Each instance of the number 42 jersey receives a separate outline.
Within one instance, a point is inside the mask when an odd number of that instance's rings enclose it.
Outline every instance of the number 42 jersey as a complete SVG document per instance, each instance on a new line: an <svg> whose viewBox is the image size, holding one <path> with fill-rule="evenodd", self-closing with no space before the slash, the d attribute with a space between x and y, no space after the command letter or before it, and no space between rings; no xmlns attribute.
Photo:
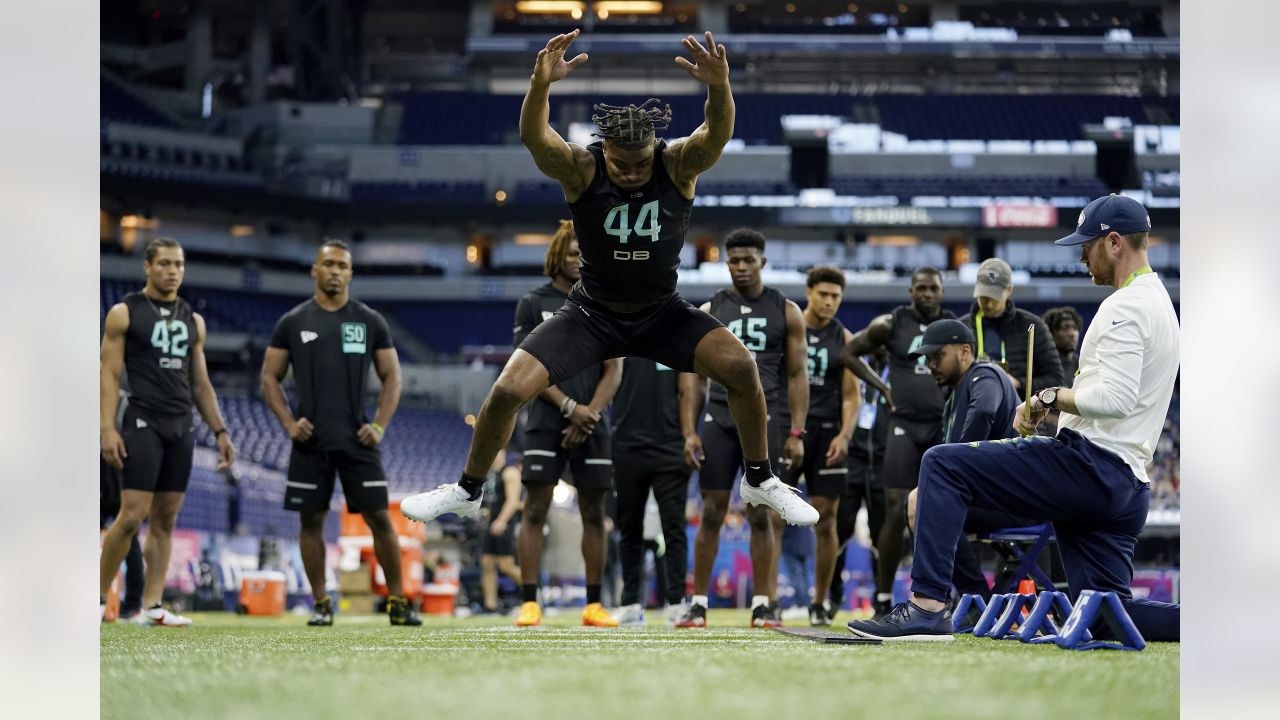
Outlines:
<svg viewBox="0 0 1280 720"><path fill-rule="evenodd" d="M681 253L694 202L682 196L667 173L663 160L666 143L658 140L654 149L653 171L650 180L641 187L623 189L613 184L606 171L601 142L594 143L587 148L595 160L595 175L581 196L569 205L581 253L581 282L589 297L600 301L641 306L654 303L675 292Z"/></svg>
<svg viewBox="0 0 1280 720"><path fill-rule="evenodd" d="M180 298L167 302L150 299L141 291L125 295L122 301L129 311L129 327L127 332L124 359L130 393L130 407L161 416L180 416L191 412L192 405L190 348L197 338L197 330L190 304Z"/></svg>

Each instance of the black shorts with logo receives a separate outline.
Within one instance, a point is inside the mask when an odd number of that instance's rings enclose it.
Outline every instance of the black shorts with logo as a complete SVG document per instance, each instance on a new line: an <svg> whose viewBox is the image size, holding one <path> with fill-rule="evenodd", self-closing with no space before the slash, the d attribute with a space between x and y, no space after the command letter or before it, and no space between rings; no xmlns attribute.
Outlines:
<svg viewBox="0 0 1280 720"><path fill-rule="evenodd" d="M124 461L123 488L148 492L186 492L192 470L194 447L194 429L192 415L162 416L140 411L131 404L126 410L122 422L121 433L127 455Z"/></svg>
<svg viewBox="0 0 1280 720"><path fill-rule="evenodd" d="M499 557L506 556L515 556L517 547L516 534L519 523L519 512L510 519L504 532L496 536L489 532L489 527L485 528L481 544L481 554Z"/></svg>
<svg viewBox="0 0 1280 720"><path fill-rule="evenodd" d="M654 360L676 371L692 372L696 346L708 332L724 325L686 301L676 292L637 312L625 313L612 311L585 295L579 284L574 286L565 303L554 315L537 326L519 347L540 361L547 370L553 385L607 359L622 357L641 357Z"/></svg>
<svg viewBox="0 0 1280 720"><path fill-rule="evenodd" d="M941 420L925 422L901 419L892 416L888 430L882 475L885 489L911 490L917 487L921 461L924 453L930 448L941 443L942 439Z"/></svg>
<svg viewBox="0 0 1280 720"><path fill-rule="evenodd" d="M698 479L700 491L731 490L743 466L744 457L739 434L728 413L727 407L717 403L710 403L704 418L701 434L704 456ZM768 414L767 434L769 458L773 474L780 478L786 477L785 467L782 463L781 450L783 445L784 423L784 414L776 408L770 408Z"/></svg>
<svg viewBox="0 0 1280 720"><path fill-rule="evenodd" d="M578 447L571 449L561 447L562 435L557 431L534 430L526 432L522 469L522 483L528 485L540 485L555 484L563 478L577 488L612 489L613 476L611 452L611 437L606 433L593 433ZM565 478L566 466L571 472L572 478Z"/></svg>
<svg viewBox="0 0 1280 720"><path fill-rule="evenodd" d="M822 420L812 419L807 422L804 443L804 457L801 467L793 469L782 477L789 485L798 486L802 474L809 495L830 498L838 498L844 489L847 475L846 463L844 459L833 465L826 465L826 453L833 439L839 434L840 420Z"/></svg>
<svg viewBox="0 0 1280 720"><path fill-rule="evenodd" d="M329 508L335 484L335 475L340 477L348 508L352 512L374 511L388 508L388 485L382 465L380 453L377 449L356 445L341 449L319 450L306 448L294 442L288 467L284 507L288 510L303 512L321 511Z"/></svg>

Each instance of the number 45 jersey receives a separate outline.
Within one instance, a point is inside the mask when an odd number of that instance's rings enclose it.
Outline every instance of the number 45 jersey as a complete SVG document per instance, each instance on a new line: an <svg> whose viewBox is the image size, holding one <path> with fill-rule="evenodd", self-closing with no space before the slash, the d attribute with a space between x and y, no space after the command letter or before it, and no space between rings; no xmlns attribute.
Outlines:
<svg viewBox="0 0 1280 720"><path fill-rule="evenodd" d="M658 141L654 151L652 176L645 185L631 189L618 188L607 175L601 141L586 147L595 160L595 172L591 182L580 197L569 205L581 253L581 282L588 295L595 300L641 306L654 303L675 292L681 252L694 201L682 197L664 167L665 141Z"/></svg>
<svg viewBox="0 0 1280 720"><path fill-rule="evenodd" d="M192 404L190 347L196 341L197 331L191 306L180 297L170 303L150 299L141 291L125 295L122 302L130 312L124 359L130 393L130 407L157 416L173 416L190 415Z"/></svg>
<svg viewBox="0 0 1280 720"><path fill-rule="evenodd" d="M767 287L759 297L748 300L728 289L722 289L713 296L710 302L709 314L719 320L740 339L755 359L762 387L770 414L786 413L785 403L787 395L782 376L786 349L786 297L778 290ZM727 408L727 390L721 385L712 381L710 388L711 412L718 422L722 419L715 411L718 404Z"/></svg>

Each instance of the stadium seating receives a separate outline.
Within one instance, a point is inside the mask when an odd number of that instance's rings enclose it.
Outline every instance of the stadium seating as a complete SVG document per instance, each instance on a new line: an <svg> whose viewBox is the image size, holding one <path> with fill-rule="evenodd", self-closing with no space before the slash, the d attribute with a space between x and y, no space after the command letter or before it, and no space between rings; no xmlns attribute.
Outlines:
<svg viewBox="0 0 1280 720"><path fill-rule="evenodd" d="M1096 95L920 95L888 94L864 96L842 95L736 93L735 137L750 145L783 145L780 117L785 114L829 114L880 123L883 128L915 140L945 139L998 140L1081 140L1081 125L1101 122L1107 116L1129 117L1135 124L1163 122L1178 124L1179 97L1147 98ZM515 144L521 96L455 92L436 92L398 96L405 107L398 140L402 144L441 145ZM568 122L589 122L593 103L627 104L640 102L641 96L554 95L551 107L551 121L563 130ZM672 106L673 120L668 137L687 135L703 119L703 96L678 95L661 98ZM1148 107L1158 107L1160 118L1149 117Z"/></svg>
<svg viewBox="0 0 1280 720"><path fill-rule="evenodd" d="M100 76L100 115L103 120L166 128L176 127L173 122L119 85L105 76Z"/></svg>

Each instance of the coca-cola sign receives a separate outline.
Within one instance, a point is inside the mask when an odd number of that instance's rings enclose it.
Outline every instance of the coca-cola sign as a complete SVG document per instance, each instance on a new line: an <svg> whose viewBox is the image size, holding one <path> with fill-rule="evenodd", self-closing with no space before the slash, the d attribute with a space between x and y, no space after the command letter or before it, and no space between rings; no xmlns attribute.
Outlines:
<svg viewBox="0 0 1280 720"><path fill-rule="evenodd" d="M1057 226L1057 208L1050 205L991 205L983 208L983 226L993 228L1016 227L1039 227L1048 228Z"/></svg>

